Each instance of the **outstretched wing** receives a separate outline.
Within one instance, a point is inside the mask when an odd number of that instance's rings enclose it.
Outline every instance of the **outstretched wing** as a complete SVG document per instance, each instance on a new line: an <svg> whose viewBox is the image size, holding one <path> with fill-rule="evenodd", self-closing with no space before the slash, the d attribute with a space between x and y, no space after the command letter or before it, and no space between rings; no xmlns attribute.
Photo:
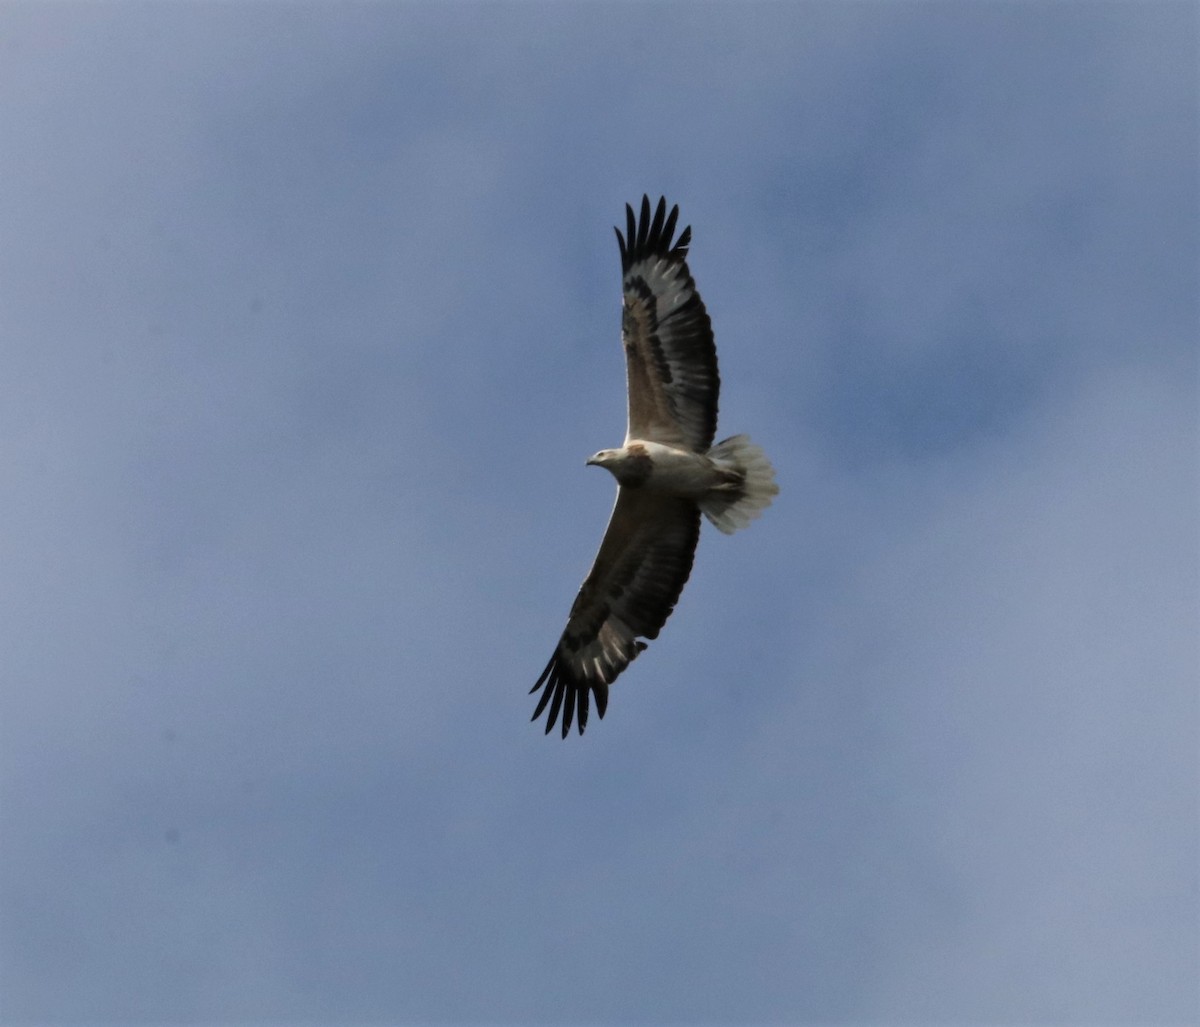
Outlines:
<svg viewBox="0 0 1200 1027"><path fill-rule="evenodd" d="M530 693L544 688L532 718L536 720L549 705L546 734L552 730L561 710L563 739L568 736L575 711L580 735L585 731L589 712L589 695L594 696L598 715L605 716L609 686L647 644L638 638L655 639L673 609L690 574L700 529L700 512L694 502L621 486L601 547L571 609L568 623L550 660Z"/></svg>
<svg viewBox="0 0 1200 1027"><path fill-rule="evenodd" d="M621 252L623 279L622 337L627 360L628 424L626 441L643 438L707 453L716 431L719 378L711 323L685 261L691 234L689 225L671 245L678 214L676 205L667 216L665 198L661 198L652 218L648 196L644 195L638 220L628 204L626 237L615 228Z"/></svg>

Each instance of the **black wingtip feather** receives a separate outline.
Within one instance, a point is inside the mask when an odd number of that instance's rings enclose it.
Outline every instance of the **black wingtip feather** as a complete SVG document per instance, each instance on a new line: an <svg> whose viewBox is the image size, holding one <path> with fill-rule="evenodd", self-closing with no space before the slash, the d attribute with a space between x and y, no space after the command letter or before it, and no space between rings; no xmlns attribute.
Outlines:
<svg viewBox="0 0 1200 1027"><path fill-rule="evenodd" d="M554 691L554 686L548 686L540 697L530 721L536 721L541 715Z"/></svg>
<svg viewBox="0 0 1200 1027"><path fill-rule="evenodd" d="M661 256L685 260L692 232L690 226L685 227L676 242L672 242L679 215L678 205L672 206L668 212L665 197L661 197L653 211L648 195L644 193L638 215L630 204L626 204L626 230L624 235L616 228L623 271L627 271L636 262L651 256Z"/></svg>
<svg viewBox="0 0 1200 1027"><path fill-rule="evenodd" d="M579 735L583 735L586 728L589 712L589 689L586 688L579 690L577 700L577 723Z"/></svg>
<svg viewBox="0 0 1200 1027"><path fill-rule="evenodd" d="M576 680L560 660L557 651L529 693L543 689L530 721L535 721L548 709L544 733L548 736L558 723L560 711L562 715L561 734L564 739L568 737L573 721L579 734L584 734L589 718L591 697L590 693L594 694L596 714L602 719L606 712L608 701L608 684Z"/></svg>
<svg viewBox="0 0 1200 1027"><path fill-rule="evenodd" d="M665 197L661 197L655 210L653 220L649 232L649 238L660 238L662 234L664 221L666 216L666 210Z"/></svg>
<svg viewBox="0 0 1200 1027"><path fill-rule="evenodd" d="M575 688L564 688L565 700L562 711L562 736L564 739L569 735L574 715L575 704L577 692Z"/></svg>
<svg viewBox="0 0 1200 1027"><path fill-rule="evenodd" d="M678 218L679 210L678 205L673 206L665 224L662 229L662 235L667 240L668 246L674 233L676 223ZM665 197L662 202L665 204Z"/></svg>
<svg viewBox="0 0 1200 1027"><path fill-rule="evenodd" d="M648 196L644 194L641 206L637 237L637 248L640 250L645 248L648 237L651 217L650 210L650 206Z"/></svg>
<svg viewBox="0 0 1200 1027"><path fill-rule="evenodd" d="M563 700L566 689L564 682L561 679L554 683L553 693L547 716L546 734L549 734L557 719Z"/></svg>

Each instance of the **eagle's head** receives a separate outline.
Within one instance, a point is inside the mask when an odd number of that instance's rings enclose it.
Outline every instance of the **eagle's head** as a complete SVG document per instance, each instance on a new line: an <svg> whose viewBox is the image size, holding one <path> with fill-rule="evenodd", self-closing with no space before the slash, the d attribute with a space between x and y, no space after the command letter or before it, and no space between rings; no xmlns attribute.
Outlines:
<svg viewBox="0 0 1200 1027"><path fill-rule="evenodd" d="M586 461L586 465L592 465L605 467L611 470L620 463L622 455L621 451L610 449L605 449L597 452Z"/></svg>
<svg viewBox="0 0 1200 1027"><path fill-rule="evenodd" d="M642 445L635 443L629 446L618 449L607 449L599 451L587 460L587 464L604 467L612 473L622 485L639 486L650 476L652 469L652 461Z"/></svg>

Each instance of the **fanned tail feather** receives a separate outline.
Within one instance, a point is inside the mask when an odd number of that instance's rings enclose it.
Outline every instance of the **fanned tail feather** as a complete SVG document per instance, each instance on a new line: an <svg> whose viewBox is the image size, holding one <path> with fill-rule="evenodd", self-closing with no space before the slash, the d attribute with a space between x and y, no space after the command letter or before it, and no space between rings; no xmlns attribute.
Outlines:
<svg viewBox="0 0 1200 1027"><path fill-rule="evenodd" d="M719 442L707 454L722 469L734 472L740 478L710 490L699 502L700 510L722 532L730 534L745 527L767 507L780 490L775 481L775 471L762 449L751 441L747 435L737 435Z"/></svg>

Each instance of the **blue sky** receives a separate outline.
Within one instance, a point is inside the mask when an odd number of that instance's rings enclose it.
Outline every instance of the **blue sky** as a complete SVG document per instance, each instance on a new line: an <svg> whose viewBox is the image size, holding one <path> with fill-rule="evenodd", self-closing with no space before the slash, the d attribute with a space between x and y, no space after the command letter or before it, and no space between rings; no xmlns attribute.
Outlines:
<svg viewBox="0 0 1200 1027"><path fill-rule="evenodd" d="M0 711L0 1017L8 1021L237 1022L1194 1022L1198 957L1197 9L1192 4L8 4L0 10L0 472L3 659ZM607 717L568 742L542 736L527 692L549 655L608 518L614 483L583 460L624 435L618 252L611 228L642 192L665 193L694 231L691 267L714 322L723 379L721 434L749 431L774 460L783 492L761 520L731 539L705 528L691 582L665 632L615 686Z"/></svg>

